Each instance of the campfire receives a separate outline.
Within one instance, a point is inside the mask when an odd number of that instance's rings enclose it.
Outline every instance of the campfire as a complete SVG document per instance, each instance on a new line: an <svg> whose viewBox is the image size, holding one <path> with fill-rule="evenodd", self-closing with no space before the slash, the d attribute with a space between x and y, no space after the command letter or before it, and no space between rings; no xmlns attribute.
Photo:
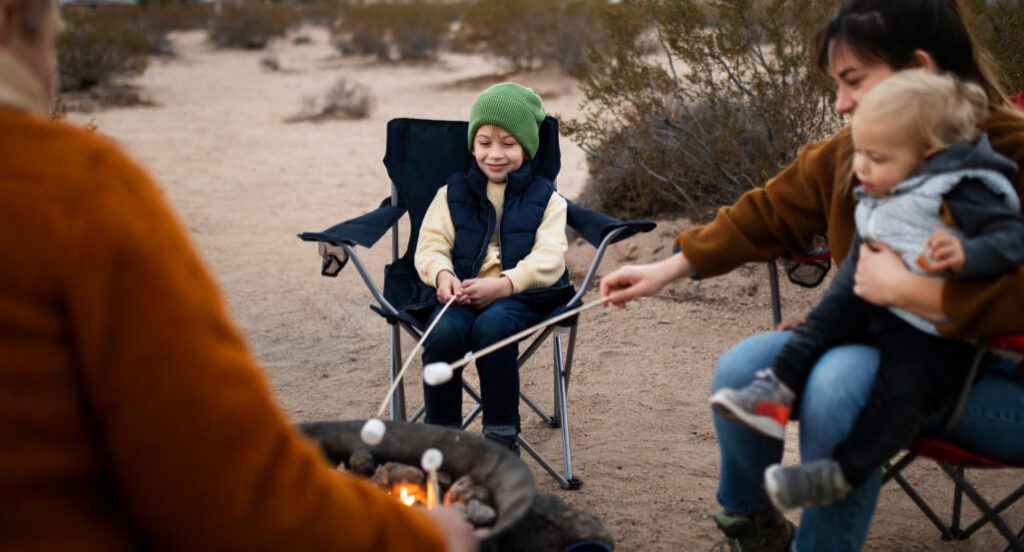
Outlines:
<svg viewBox="0 0 1024 552"><path fill-rule="evenodd" d="M412 507L441 503L459 508L476 527L481 550L494 550L503 533L515 525L528 511L536 493L533 477L526 465L509 452L477 436L448 428L405 422L385 422L387 429L381 442L369 447L360 437L362 421L332 421L299 424L300 431L319 443L330 461L369 478L385 489L398 500ZM424 452L433 447L439 450L444 460L436 471L437 490L431 492L432 478L420 468Z"/></svg>

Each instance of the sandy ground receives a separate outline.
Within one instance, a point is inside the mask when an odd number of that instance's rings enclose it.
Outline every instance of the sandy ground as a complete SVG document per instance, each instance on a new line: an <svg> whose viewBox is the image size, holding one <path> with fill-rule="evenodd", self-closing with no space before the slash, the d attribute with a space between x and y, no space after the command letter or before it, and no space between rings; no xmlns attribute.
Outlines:
<svg viewBox="0 0 1024 552"><path fill-rule="evenodd" d="M281 403L296 421L365 418L374 412L387 389L387 324L367 308L372 299L350 266L336 279L321 277L314 245L298 241L297 232L320 230L375 207L389 191L383 164L385 122L396 116L463 120L475 95L492 80L455 85L501 71L481 56L448 55L432 65L392 65L361 58L339 58L327 43L324 31L304 30L314 41L306 46L280 40L266 52L212 51L199 32L173 35L178 57L158 60L135 82L158 106L71 114L73 121L90 122L123 145L153 173L180 214L221 285L234 314L266 372ZM741 338L770 328L768 281L765 266L748 266L716 280L676 283L659 296L639 301L626 309L594 309L583 314L569 403L575 472L585 482L581 491L564 491L529 459L540 490L558 493L569 503L599 516L617 542L617 550L706 550L720 537L708 515L716 508L717 448L706 395L716 358ZM993 529L985 529L966 542L946 543L896 486L885 487L868 539L867 550L1001 550L1005 545ZM283 121L301 110L307 97L321 97L340 76L365 85L376 100L371 117L362 120L288 124ZM623 262L645 262L667 256L673 235L688 224L683 220L661 220L656 231L613 247L600 270L605 274ZM516 76L516 80L539 90L550 114L574 116L582 96L571 79L550 72ZM578 197L586 177L586 159L578 148L563 139L564 160L559 189L570 198ZM551 400L547 347L523 371L523 387L540 401ZM548 429L523 405L524 432L548 457L560 458L559 432ZM951 485L935 467L912 468L909 475L949 512ZM809 309L821 291L807 292L783 283L785 314L798 315ZM1020 473L969 472L989 494L1021 484ZM379 275L391 255L385 239L374 249L360 251L373 274ZM578 279L589 263L592 248L579 240L571 245L569 265ZM420 404L420 376L414 372L405 385L413 406ZM795 427L790 427L786 462L796 462ZM1008 513L1014 527L1024 526L1024 506L1018 505ZM275 55L282 70L274 72L261 68L260 59Z"/></svg>

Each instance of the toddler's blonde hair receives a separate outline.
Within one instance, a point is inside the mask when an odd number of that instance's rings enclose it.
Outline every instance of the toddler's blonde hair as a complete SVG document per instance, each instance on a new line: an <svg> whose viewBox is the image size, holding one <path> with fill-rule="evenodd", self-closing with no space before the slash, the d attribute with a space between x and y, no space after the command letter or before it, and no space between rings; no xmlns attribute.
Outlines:
<svg viewBox="0 0 1024 552"><path fill-rule="evenodd" d="M886 78L875 86L859 103L853 116L853 125L863 118L911 125L927 149L935 148L940 149L954 145L974 142L981 133L980 125L989 115L989 104L987 95L980 85L962 81L949 73L937 73L923 69L900 71Z"/></svg>

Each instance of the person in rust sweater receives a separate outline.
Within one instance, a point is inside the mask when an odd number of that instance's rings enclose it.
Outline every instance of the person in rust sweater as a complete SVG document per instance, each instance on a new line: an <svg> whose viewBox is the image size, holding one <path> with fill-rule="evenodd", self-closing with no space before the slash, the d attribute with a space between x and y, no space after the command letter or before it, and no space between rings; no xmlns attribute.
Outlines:
<svg viewBox="0 0 1024 552"><path fill-rule="evenodd" d="M108 141L89 132L46 120L54 79L53 47L61 24L54 0L0 0L0 245L0 528L0 550L106 551L139 550L238 550L467 551L476 549L471 527L447 507L428 512L404 507L373 486L331 469L315 445L299 435L273 400L264 378L228 315L215 284L162 195L146 173Z"/></svg>
<svg viewBox="0 0 1024 552"><path fill-rule="evenodd" d="M852 148L848 125L831 138L802 147L795 161L762 188L747 192L733 205L721 208L713 222L681 232L675 240L676 254L653 264L621 267L601 280L601 295L620 307L633 298L654 294L671 281L686 277L713 277L745 263L771 260L783 254L807 252L815 235L827 234L833 259L844 260L855 230L853 184L847 177ZM1024 116L1008 102L985 53L970 34L958 0L847 0L817 37L817 65L837 86L836 112L850 115L864 95L893 72L913 67L947 72L983 87L989 99L989 118L981 125L995 151L1024 167ZM883 247L877 251L862 245L854 281L854 294L881 307L898 307L934 322L941 336L969 338L1024 332L1024 267L991 281L935 279L912 273L894 252ZM762 486L764 469L782 459L782 443L715 414L714 421L720 447L721 471L717 499L723 509L712 515L730 545L747 550L788 550L795 530L772 506ZM880 357L877 348L856 344L832 348L815 363L794 418L799 420L802 461L828 458L833 448L846 438L870 395ZM1024 461L1024 387L1015 378L1009 363L992 360L972 391L961 422L947 438L965 449L1011 463ZM805 508L793 545L796 550L859 550L864 541L882 481L879 473L831 506ZM751 336L719 358L711 390L746 385L758 370L768 368L792 332L782 331ZM1024 177L1020 173L1013 183L1018 195L1024 194Z"/></svg>

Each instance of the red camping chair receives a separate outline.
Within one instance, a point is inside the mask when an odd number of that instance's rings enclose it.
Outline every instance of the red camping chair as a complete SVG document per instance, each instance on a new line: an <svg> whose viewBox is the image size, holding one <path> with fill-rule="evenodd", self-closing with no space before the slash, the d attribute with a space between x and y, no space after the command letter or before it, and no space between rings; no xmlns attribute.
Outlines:
<svg viewBox="0 0 1024 552"><path fill-rule="evenodd" d="M939 530L944 540L965 540L987 523L991 523L1009 543L1007 551L1024 552L1024 529L1015 534L1000 514L1024 495L1024 483L994 505L989 504L965 477L965 470L969 468L1005 469L1010 468L1022 469L1024 465L1012 465L984 457L943 440L943 436L958 423L975 377L988 351L1011 358L1017 365L1019 374L1024 356L1024 336L990 338L987 344L980 347L962 390L942 429L934 435L915 439L895 464L886 464L883 482L894 479L921 510ZM944 522L912 486L901 475L902 470L919 457L932 459L954 482L953 506L950 523ZM982 514L966 527L961 527L961 506L965 493Z"/></svg>
<svg viewBox="0 0 1024 552"><path fill-rule="evenodd" d="M1024 529L1015 534L1000 514L1024 495L1024 483L994 505L990 505L965 477L965 469L991 469L1024 468L1024 465L1012 465L990 459L960 448L941 438L958 424L977 373L989 351L1011 359L1017 366L1018 375L1024 374L1024 336L994 337L980 347L957 400L939 431L927 437L918 437L907 448L906 452L894 463L887 463L884 467L883 483L894 479L939 530L944 540L964 540L990 522L1009 543L1005 551L1024 552ZM933 509L901 474L902 470L919 458L932 459L953 480L954 490L951 520L947 525ZM786 257L782 260L790 280L803 287L814 287L824 278L807 277L829 269L822 259L828 259L829 251L820 251L813 254ZM776 261L771 261L769 267L774 328L781 322L781 307ZM966 527L961 527L962 503L965 494L982 514ZM808 271L807 267L815 263L815 268Z"/></svg>

